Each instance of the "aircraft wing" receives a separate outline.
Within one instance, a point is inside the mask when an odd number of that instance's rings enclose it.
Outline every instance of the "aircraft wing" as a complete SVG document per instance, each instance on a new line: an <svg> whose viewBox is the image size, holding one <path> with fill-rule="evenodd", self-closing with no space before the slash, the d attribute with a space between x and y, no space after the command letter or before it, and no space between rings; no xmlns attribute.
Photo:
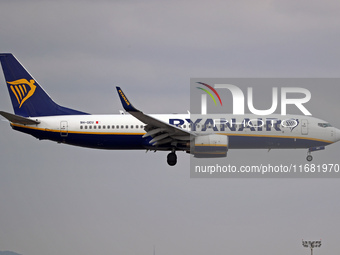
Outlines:
<svg viewBox="0 0 340 255"><path fill-rule="evenodd" d="M176 126L172 125L148 115L137 109L132 105L123 92L120 87L116 87L118 93L123 106L126 111L145 124L146 124L146 129L147 133L142 138L150 136L153 138L149 143L153 145L158 145L170 143L176 143L176 141L190 141L190 135L195 135L188 131L182 129Z"/></svg>

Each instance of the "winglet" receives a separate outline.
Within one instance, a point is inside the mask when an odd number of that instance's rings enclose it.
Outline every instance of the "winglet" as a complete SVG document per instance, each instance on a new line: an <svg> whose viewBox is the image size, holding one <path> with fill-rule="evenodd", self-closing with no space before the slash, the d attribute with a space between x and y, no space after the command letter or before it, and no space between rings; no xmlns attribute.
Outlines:
<svg viewBox="0 0 340 255"><path fill-rule="evenodd" d="M159 145L161 144L170 142L172 140L167 136L177 134L175 135L190 137L191 133L190 132L175 126L171 125L170 124L156 118L143 113L143 112L137 109L132 105L123 92L120 87L116 87L118 93L122 103L124 109L137 119L147 125L150 128L146 128L151 132L148 132L146 136L144 136L144 138L150 136L158 134L160 132L166 132L166 137L165 135L159 138L159 140L152 140L156 143L152 145ZM156 131L150 131L151 129ZM170 139L170 140L165 140L166 139ZM160 138L164 138L164 141L163 139Z"/></svg>
<svg viewBox="0 0 340 255"><path fill-rule="evenodd" d="M124 93L121 89L120 87L116 87L117 91L121 101L124 108L127 112L138 112L140 111L136 109L130 102L127 98Z"/></svg>

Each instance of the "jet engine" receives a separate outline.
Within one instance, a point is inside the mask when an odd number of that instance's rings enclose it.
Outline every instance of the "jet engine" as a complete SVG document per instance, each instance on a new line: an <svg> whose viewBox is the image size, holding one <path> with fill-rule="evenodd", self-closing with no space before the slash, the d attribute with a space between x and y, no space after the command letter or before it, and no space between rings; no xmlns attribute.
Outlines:
<svg viewBox="0 0 340 255"><path fill-rule="evenodd" d="M228 136L222 135L217 135L213 134L215 135L211 135L199 136L195 137L193 142L191 146L191 152L195 157L200 158L208 158L225 157L227 156L228 146Z"/></svg>

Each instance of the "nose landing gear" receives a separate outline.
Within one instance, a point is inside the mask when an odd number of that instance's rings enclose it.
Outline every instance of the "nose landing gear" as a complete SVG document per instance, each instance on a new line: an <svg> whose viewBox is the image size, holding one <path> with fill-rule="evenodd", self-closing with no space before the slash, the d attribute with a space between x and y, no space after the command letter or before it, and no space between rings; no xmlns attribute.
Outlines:
<svg viewBox="0 0 340 255"><path fill-rule="evenodd" d="M311 154L312 151L317 151L326 149L325 148L324 146L320 146L318 147L312 147L308 149L307 156L306 158L308 162L312 161L313 159L312 155Z"/></svg>
<svg viewBox="0 0 340 255"><path fill-rule="evenodd" d="M306 160L310 162L311 160L312 162L313 157L314 156L310 155L310 151L306 158Z"/></svg>

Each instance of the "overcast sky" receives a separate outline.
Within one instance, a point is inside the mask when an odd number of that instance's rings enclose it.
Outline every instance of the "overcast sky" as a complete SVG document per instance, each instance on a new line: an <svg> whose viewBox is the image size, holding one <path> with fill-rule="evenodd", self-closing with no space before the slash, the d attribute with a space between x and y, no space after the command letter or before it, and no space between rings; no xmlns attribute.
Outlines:
<svg viewBox="0 0 340 255"><path fill-rule="evenodd" d="M153 254L154 246L158 255L255 254L306 254L310 252L301 245L301 239L322 239L323 244L314 254L337 254L339 250L340 179L189 179L189 155L178 153L178 163L174 168L167 165L165 152L125 151L102 151L62 145L47 141L39 141L32 137L12 130L7 122L0 120L0 250L10 250L24 255L95 254ZM147 113L161 113L186 112L189 108L189 85L191 77L339 77L340 63L340 29L339 1L153 1L0 1L0 51L13 53L58 104L92 113L116 114L122 108L114 86L121 86L135 106ZM255 150L231 150L226 161L232 164L267 162L274 163L279 161L305 163L306 150L281 150L277 151ZM324 89L321 85L309 88L319 101L314 101L311 112L317 117L329 121L340 129L339 102L340 86ZM339 163L339 143L314 154L314 163ZM5 82L1 73L0 78L0 110L13 112Z"/></svg>

